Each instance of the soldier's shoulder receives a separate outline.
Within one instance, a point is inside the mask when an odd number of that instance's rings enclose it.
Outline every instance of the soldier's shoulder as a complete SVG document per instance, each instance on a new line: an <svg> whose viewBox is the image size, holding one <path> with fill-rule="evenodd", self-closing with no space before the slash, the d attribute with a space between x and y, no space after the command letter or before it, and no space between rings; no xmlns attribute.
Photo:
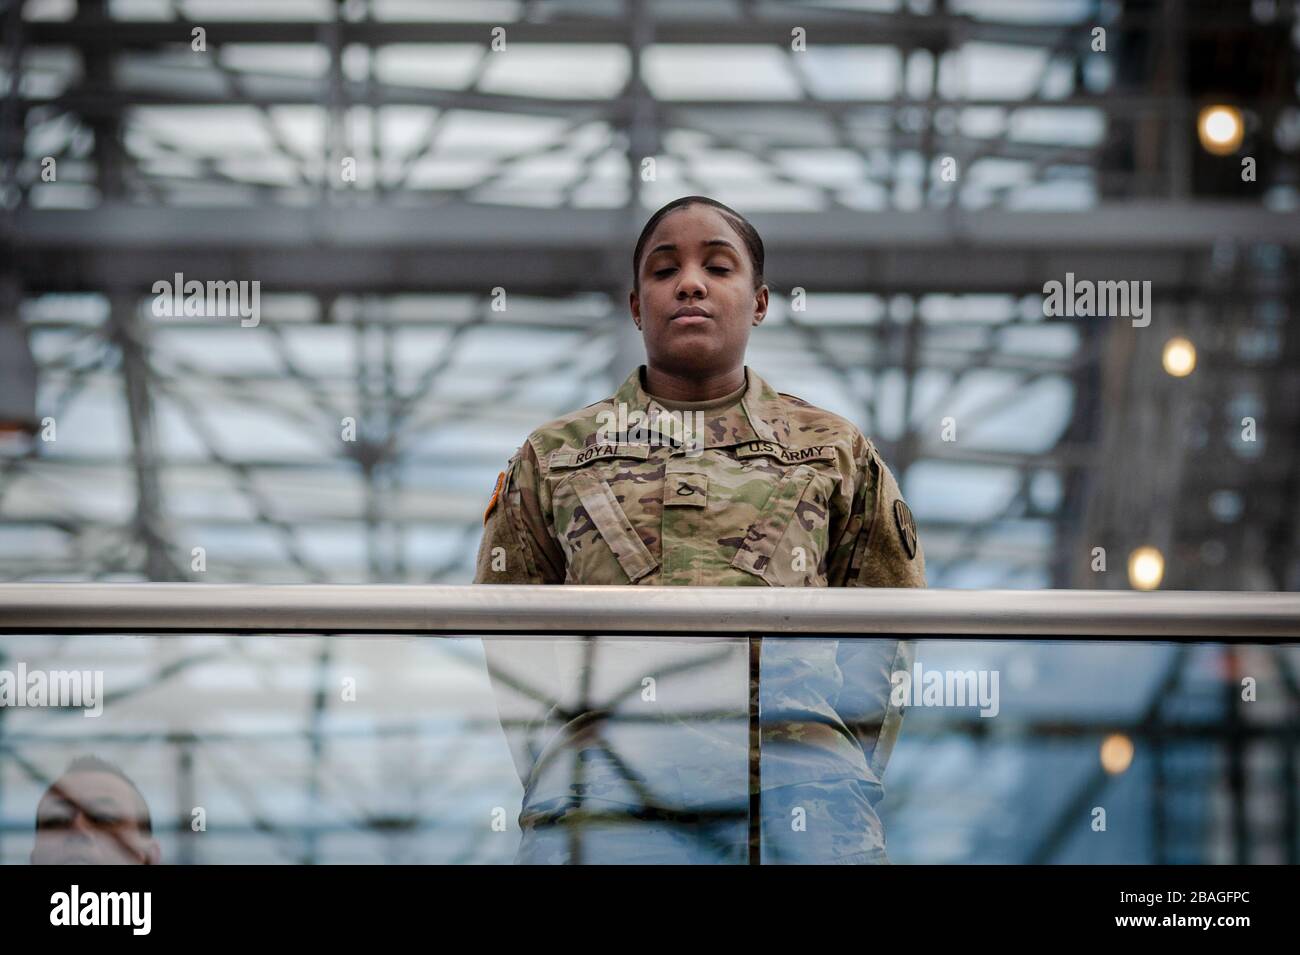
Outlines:
<svg viewBox="0 0 1300 955"><path fill-rule="evenodd" d="M857 453L866 454L871 447L871 443L858 426L845 417L817 406L797 396L779 391L790 426L791 437L802 444L829 443L843 444L850 447Z"/></svg>
<svg viewBox="0 0 1300 955"><path fill-rule="evenodd" d="M536 428L528 435L527 443L531 444L539 460L544 463L553 451L563 448L585 447L593 441L602 421L602 412L610 412L613 408L613 396L609 396L584 407L558 417Z"/></svg>

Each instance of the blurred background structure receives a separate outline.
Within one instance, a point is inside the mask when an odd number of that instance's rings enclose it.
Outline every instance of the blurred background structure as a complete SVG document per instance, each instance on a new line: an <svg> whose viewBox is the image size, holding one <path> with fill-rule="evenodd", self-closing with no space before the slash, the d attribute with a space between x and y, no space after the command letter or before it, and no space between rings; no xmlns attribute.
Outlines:
<svg viewBox="0 0 1300 955"><path fill-rule="evenodd" d="M681 194L709 194L749 216L765 239L772 311L752 340L749 363L779 388L851 418L882 447L917 517L933 587L1300 590L1300 20L1292 0L872 0L808 3L749 0L0 0L0 581L468 582L485 505L498 470L534 426L610 394L642 357L628 314L632 243L650 212ZM1031 754L1049 735L1002 742L1004 759L976 760L992 743L950 722L896 752L891 832L902 861L1078 861L1052 812L1091 790ZM1192 739L1193 822L1170 823L1163 770L1135 763L1148 823L1106 861L1226 861L1241 853L1297 861L1295 737L1285 732L1261 764L1241 764L1241 737ZM987 645L931 650L1013 667L1069 744L1050 754L1090 774L1107 725L1143 721L1207 678L1206 725L1229 722L1235 653L1145 647L1130 696L1115 683L1110 648ZM186 707L261 668L295 674L272 696L252 692L240 719L258 732L282 724L317 756L332 725L324 690L347 654L321 643L247 642L261 663L208 660L195 642L179 671L160 641L103 641L151 700L115 747L178 731ZM1151 282L1150 325L1123 316L1045 317L1043 284L1075 279ZM183 280L260 283L260 318L156 315L154 283ZM62 748L0 765L1 832L29 827L20 806L77 746L75 733ZM451 650L408 642L368 663L378 676L449 663ZM1285 798L1264 808L1265 836L1222 807L1246 803L1252 772ZM1258 658L1289 701L1274 718L1295 729L1297 685L1285 650ZM183 777L174 758L135 768L165 792ZM1024 821L1028 805L1048 815L1036 837L996 827ZM456 685L487 687L471 666ZM21 721L0 709L0 734ZM1197 834L1179 849L1167 832ZM7 837L0 860L22 855Z"/></svg>

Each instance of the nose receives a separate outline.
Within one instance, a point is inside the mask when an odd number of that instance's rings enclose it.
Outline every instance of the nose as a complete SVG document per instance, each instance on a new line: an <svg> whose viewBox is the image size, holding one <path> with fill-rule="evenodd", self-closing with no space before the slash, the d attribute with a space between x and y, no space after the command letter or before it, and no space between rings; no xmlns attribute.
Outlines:
<svg viewBox="0 0 1300 955"><path fill-rule="evenodd" d="M676 291L678 299L698 298L703 297L707 290L704 280L704 268L685 267L679 273L679 283Z"/></svg>

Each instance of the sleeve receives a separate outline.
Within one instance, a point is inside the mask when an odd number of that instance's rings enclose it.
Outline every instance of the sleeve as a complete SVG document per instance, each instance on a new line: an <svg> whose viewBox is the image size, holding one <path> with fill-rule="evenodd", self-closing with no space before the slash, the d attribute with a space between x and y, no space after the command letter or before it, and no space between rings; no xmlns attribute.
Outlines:
<svg viewBox="0 0 1300 955"><path fill-rule="evenodd" d="M858 483L853 506L828 568L831 586L862 587L926 587L924 556L911 512L903 499L897 481L872 444L864 438L865 449L859 460ZM892 673L910 670L916 653L914 641L883 638L847 638L840 640L836 660L844 682L836 704L837 712L858 738L872 774L870 798L874 804L883 797L883 776L900 730L904 708L891 700Z"/></svg>
<svg viewBox="0 0 1300 955"><path fill-rule="evenodd" d="M510 460L505 471L500 474L484 518L484 529L477 557L474 583L507 584L562 584L565 579L565 559L558 544L551 535L540 502L540 467L531 441L526 441Z"/></svg>
<svg viewBox="0 0 1300 955"><path fill-rule="evenodd" d="M499 476L484 516L484 529L477 557L474 584L563 584L565 577L564 554L550 534L540 501L540 468L531 441L526 441ZM546 727L558 705L562 691L554 640L537 637L518 639L493 637L482 639L486 668L503 733L522 786L526 789Z"/></svg>
<svg viewBox="0 0 1300 955"><path fill-rule="evenodd" d="M855 492L849 518L831 553L828 564L828 582L830 586L895 587L926 587L925 559L912 513L903 498L895 478L871 443L862 438L865 447L858 459Z"/></svg>

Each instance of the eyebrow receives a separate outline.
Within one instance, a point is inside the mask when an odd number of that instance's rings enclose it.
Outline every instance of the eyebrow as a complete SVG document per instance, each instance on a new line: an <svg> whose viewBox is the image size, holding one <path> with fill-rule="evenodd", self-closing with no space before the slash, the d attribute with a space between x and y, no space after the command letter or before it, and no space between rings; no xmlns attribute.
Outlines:
<svg viewBox="0 0 1300 955"><path fill-rule="evenodd" d="M734 244L723 238L713 238L703 242L702 245L707 246L724 246L730 249L739 256L739 251ZM647 260L650 256L662 251L678 251L677 245L669 243L662 243L651 250L646 255Z"/></svg>

